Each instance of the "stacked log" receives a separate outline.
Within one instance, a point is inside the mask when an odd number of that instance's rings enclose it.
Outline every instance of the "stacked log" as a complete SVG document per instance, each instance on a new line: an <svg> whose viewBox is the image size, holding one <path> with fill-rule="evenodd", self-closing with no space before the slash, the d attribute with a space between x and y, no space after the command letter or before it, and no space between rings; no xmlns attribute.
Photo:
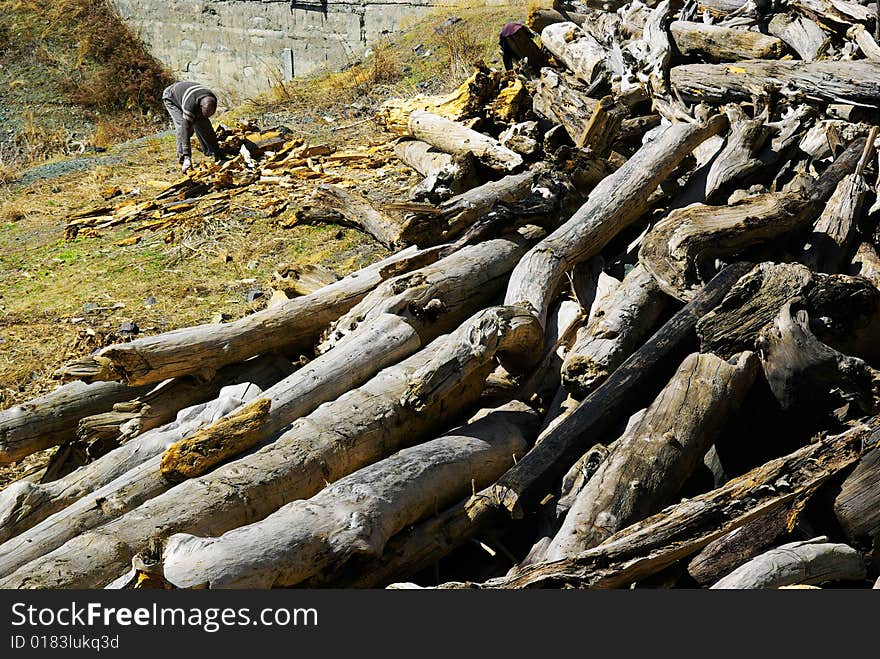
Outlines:
<svg viewBox="0 0 880 659"><path fill-rule="evenodd" d="M880 100L880 50L871 36L876 18L855 3L795 3L760 10L712 0L698 23L693 5L612 3L583 12L535 11L530 17L552 66L504 73L481 68L451 95L389 101L380 112L399 160L424 180L393 203L330 184L318 185L301 215L353 226L393 253L384 260L234 322L185 328L109 346L69 362L56 375L67 382L45 397L0 412L0 461L9 462L86 437L112 437L120 446L70 474L12 483L0 492L0 588L128 588L145 575L169 588L441 586L445 588L632 587L774 588L833 585L869 588L877 581L880 535L880 273L876 142ZM293 147L278 160L307 157Z"/></svg>

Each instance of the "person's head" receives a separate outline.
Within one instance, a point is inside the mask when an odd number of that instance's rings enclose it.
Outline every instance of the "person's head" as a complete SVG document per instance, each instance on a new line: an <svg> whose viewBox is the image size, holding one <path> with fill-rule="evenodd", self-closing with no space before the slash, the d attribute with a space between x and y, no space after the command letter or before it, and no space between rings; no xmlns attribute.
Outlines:
<svg viewBox="0 0 880 659"><path fill-rule="evenodd" d="M200 101L200 107L202 115L206 118L210 118L216 112L217 104L216 99L210 96L205 96Z"/></svg>

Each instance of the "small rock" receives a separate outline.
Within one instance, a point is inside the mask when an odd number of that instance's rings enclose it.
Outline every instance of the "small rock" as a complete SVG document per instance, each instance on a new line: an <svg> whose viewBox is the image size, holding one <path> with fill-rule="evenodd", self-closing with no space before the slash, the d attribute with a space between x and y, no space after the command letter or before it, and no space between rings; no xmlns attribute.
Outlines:
<svg viewBox="0 0 880 659"><path fill-rule="evenodd" d="M88 303L83 304L83 311L86 313L90 313L95 311L99 309L99 305L91 302L86 302Z"/></svg>
<svg viewBox="0 0 880 659"><path fill-rule="evenodd" d="M125 336L126 335L137 335L140 331L138 327L135 323L130 321L125 321L120 326L120 333Z"/></svg>
<svg viewBox="0 0 880 659"><path fill-rule="evenodd" d="M158 304L158 300L153 296L151 295L145 300L144 305L149 308Z"/></svg>
<svg viewBox="0 0 880 659"><path fill-rule="evenodd" d="M255 288L248 291L246 299L248 303L252 303L259 298L263 297L264 294L262 290Z"/></svg>

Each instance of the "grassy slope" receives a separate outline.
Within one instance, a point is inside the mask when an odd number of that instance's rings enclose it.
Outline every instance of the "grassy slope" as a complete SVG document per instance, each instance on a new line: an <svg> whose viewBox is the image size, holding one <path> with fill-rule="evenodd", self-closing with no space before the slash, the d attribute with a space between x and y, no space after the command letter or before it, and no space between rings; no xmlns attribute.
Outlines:
<svg viewBox="0 0 880 659"><path fill-rule="evenodd" d="M219 314L226 320L245 316L265 303L246 304L246 292L255 285L267 288L278 263L320 263L343 275L384 255L384 250L358 232L333 226L280 228L277 222L295 211L295 203L277 220L265 219L258 210L242 207L184 236L139 232L140 243L126 246L115 244L136 234L124 225L100 238L63 239L66 215L101 203L100 190L114 185L132 193L132 198L152 198L161 182L171 182L178 176L172 135L164 134L113 147L85 170L37 180L31 183L0 186L0 409L57 387L50 373L69 359L119 339L117 332L121 322L133 320L145 334L216 320ZM497 67L496 29L506 20L526 15L524 5L501 8L477 8L455 11L462 19L451 36L434 33L449 13L431 12L395 39L377 48L375 54L347 71L300 80L216 118L230 126L239 118L252 118L265 127L285 123L310 143L326 142L351 147L386 143L394 138L368 120L385 98L449 90L470 74L470 60L478 57ZM400 196L418 179L403 167L387 166L382 169L350 172L362 194ZM87 303L119 308L85 314L82 306ZM412 50L418 43L434 54L418 58ZM63 171L69 163L59 162L37 171ZM46 454L27 459L28 464L40 463ZM149 307L143 303L151 295L159 302ZM0 468L0 487L6 479Z"/></svg>

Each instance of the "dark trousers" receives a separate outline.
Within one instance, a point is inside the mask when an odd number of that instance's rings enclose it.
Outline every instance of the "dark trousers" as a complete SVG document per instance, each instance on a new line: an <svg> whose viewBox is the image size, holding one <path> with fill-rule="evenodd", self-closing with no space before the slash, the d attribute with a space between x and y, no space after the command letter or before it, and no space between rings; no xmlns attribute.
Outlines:
<svg viewBox="0 0 880 659"><path fill-rule="evenodd" d="M184 139L180 126L187 124L180 107L176 105L172 99L163 96L163 102L174 124L175 131L178 137L177 142L177 152L179 163L186 157L191 157L191 152L189 141L194 131L198 139L201 150L208 157L216 155L212 152L209 136L214 135L210 120L203 118L197 119L191 124L187 125L187 131Z"/></svg>

